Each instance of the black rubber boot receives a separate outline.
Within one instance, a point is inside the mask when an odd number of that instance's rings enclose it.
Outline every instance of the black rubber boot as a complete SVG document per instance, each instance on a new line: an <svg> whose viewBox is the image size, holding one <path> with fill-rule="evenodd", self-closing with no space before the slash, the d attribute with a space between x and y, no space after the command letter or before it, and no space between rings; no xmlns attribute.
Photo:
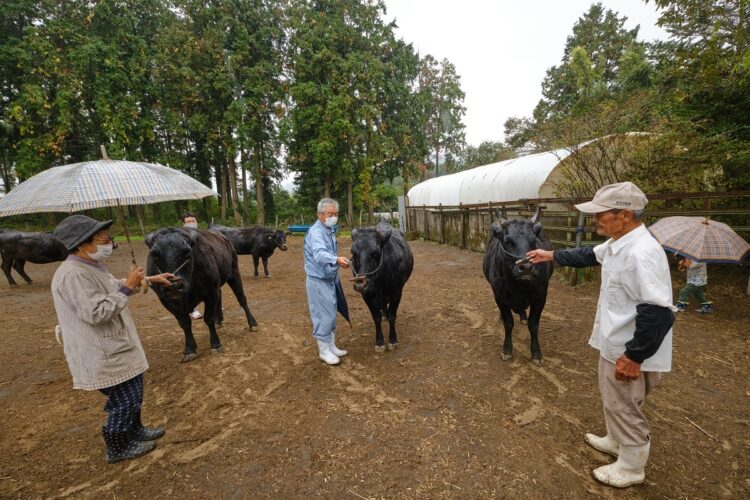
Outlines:
<svg viewBox="0 0 750 500"><path fill-rule="evenodd" d="M139 409L136 414L134 430L132 432L131 436L133 440L140 441L152 441L161 437L166 433L164 427L160 427L150 428L143 426L141 419L141 412Z"/></svg>
<svg viewBox="0 0 750 500"><path fill-rule="evenodd" d="M129 432L119 433L108 433L103 426L102 431L105 443L107 447L107 459L110 464L118 462L122 460L137 458L150 452L156 447L156 443L152 441L136 441L132 439Z"/></svg>

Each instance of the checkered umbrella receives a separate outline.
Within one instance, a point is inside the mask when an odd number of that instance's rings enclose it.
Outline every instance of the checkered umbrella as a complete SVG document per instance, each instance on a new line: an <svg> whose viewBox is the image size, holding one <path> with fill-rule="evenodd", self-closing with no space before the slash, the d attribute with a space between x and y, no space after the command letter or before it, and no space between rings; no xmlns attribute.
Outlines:
<svg viewBox="0 0 750 500"><path fill-rule="evenodd" d="M40 173L23 182L0 200L0 217L12 215L43 212L71 212L117 205L139 205L174 200L198 199L219 194L191 177L178 171L162 165L138 162L111 160L98 160L51 168Z"/></svg>
<svg viewBox="0 0 750 500"><path fill-rule="evenodd" d="M674 216L661 219L648 228L652 234L666 250L684 255L695 261L715 263L740 263L750 255L750 244L737 234L726 224L701 217Z"/></svg>
<svg viewBox="0 0 750 500"><path fill-rule="evenodd" d="M45 212L71 212L111 206L118 206L124 220L123 205L140 205L175 200L200 199L209 196L219 196L214 191L187 175L165 166L148 163L104 159L51 168L40 173L23 182L0 200L0 217L21 214ZM125 234L130 247L132 262L136 264L135 257L126 225Z"/></svg>

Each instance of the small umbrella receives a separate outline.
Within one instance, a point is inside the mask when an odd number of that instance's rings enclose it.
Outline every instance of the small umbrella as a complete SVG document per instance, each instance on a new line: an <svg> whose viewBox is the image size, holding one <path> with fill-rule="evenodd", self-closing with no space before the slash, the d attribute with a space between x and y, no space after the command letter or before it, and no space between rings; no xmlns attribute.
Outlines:
<svg viewBox="0 0 750 500"><path fill-rule="evenodd" d="M337 280L335 284L336 296L336 300L337 310L347 321L352 328L352 326L347 303L340 280Z"/></svg>
<svg viewBox="0 0 750 500"><path fill-rule="evenodd" d="M21 214L45 212L63 212L68 213L89 209L113 206L118 206L123 217L122 205L139 205L174 200L199 199L209 196L219 196L214 191L187 175L163 165L147 163L104 159L51 168L40 173L23 182L0 200L0 217ZM131 243L130 250L135 265L135 259ZM129 234L125 226L126 237L130 245Z"/></svg>
<svg viewBox="0 0 750 500"><path fill-rule="evenodd" d="M750 255L750 244L737 234L726 224L701 217L674 216L661 219L649 227L649 231L666 250L684 255L695 261L714 263L740 263Z"/></svg>

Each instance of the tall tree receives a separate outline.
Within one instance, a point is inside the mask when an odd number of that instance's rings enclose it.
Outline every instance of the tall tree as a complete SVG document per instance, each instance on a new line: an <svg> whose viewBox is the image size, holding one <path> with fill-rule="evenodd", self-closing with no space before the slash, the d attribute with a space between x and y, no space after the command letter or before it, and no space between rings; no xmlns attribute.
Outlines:
<svg viewBox="0 0 750 500"><path fill-rule="evenodd" d="M423 127L426 140L434 154L433 164L435 171L435 176L439 176L439 167L441 155L445 157L458 154L464 144L464 126L461 120L467 109L462 105L465 95L460 86L460 79L453 64L446 59L439 62L430 54L422 58L419 79L419 90L427 117Z"/></svg>

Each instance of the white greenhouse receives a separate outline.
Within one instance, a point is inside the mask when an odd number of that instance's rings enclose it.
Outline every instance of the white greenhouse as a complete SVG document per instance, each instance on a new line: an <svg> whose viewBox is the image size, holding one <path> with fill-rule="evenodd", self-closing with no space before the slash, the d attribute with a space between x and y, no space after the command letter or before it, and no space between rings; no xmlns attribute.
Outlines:
<svg viewBox="0 0 750 500"><path fill-rule="evenodd" d="M557 197L556 187L562 179L561 166L568 157L579 154L594 142L616 136L608 136L582 143L577 146L524 156L478 167L468 170L427 180L416 185L408 191L408 206L454 206L506 202L524 199L553 198ZM625 137L631 137L647 135L642 133L627 133Z"/></svg>

